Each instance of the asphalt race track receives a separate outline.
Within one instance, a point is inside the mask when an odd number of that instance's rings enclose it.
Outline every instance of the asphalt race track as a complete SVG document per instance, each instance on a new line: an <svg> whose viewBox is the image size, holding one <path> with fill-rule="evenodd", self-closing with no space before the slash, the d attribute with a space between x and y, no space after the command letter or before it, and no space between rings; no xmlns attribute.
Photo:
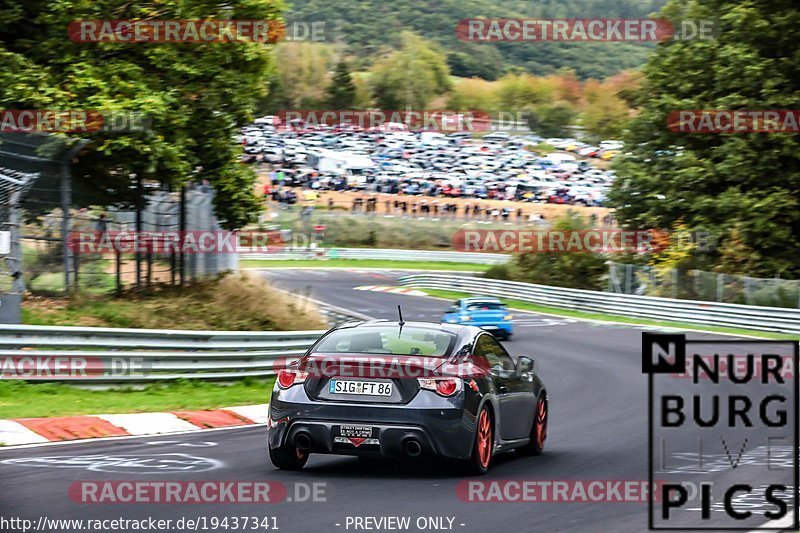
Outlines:
<svg viewBox="0 0 800 533"><path fill-rule="evenodd" d="M36 520L43 515L51 518L180 518L250 516L275 517L280 531L315 533L366 530L353 527L352 517L410 516L412 532L419 517L445 517L442 527L464 532L567 531L645 531L648 524L648 503L610 502L575 503L567 502L462 502L455 487L466 479L454 472L428 463L376 462L333 456L312 456L304 471L291 473L273 469L266 454L264 426L182 435L134 438L15 449L0 449L0 508L2 514ZM480 481L499 479L554 481L567 480L648 480L647 377L642 373L641 328L593 323L532 314L517 314L519 321L514 340L504 344L513 355L532 355L548 389L550 400L550 429L545 454L539 457L518 457L512 454L497 457L490 473ZM80 480L133 480L272 480L285 484L290 500L272 505L83 504L69 499L70 484ZM402 305L405 320L437 321L448 303L437 299L352 289L365 285L394 285L399 272L378 272L319 270L272 270L261 273L281 288L303 292L311 297L378 318L396 319L396 305ZM735 470L721 467L691 474L696 481L724 482ZM758 464L757 451L748 447L741 456L736 476ZM311 484L322 484L325 501L302 501ZM687 433L672 440L673 449L693 450L694 436ZM774 480L791 484L792 469L773 469ZM686 512L675 526L693 524L700 510ZM734 461L742 443L742 437L732 436L729 443ZM767 521L757 513L740 525L754 527ZM713 339L709 334L689 332L690 339ZM675 466L679 458L667 451L667 463ZM669 480L674 473L657 474L655 478ZM725 515L716 504L711 517ZM763 483L763 470L758 470L758 482Z"/></svg>

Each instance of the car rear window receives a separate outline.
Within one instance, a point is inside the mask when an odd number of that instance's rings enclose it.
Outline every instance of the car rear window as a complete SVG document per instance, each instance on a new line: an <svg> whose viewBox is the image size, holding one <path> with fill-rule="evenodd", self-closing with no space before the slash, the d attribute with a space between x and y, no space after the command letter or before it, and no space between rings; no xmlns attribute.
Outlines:
<svg viewBox="0 0 800 533"><path fill-rule="evenodd" d="M467 306L467 311L493 310L506 310L506 305L502 303L498 302L470 302Z"/></svg>
<svg viewBox="0 0 800 533"><path fill-rule="evenodd" d="M429 357L445 357L449 356L456 342L456 335L452 333L429 328L424 328L409 326L404 326L401 331L399 325L390 326L386 325L348 328L335 331L326 336L312 349L312 353L382 354L403 355L413 355Z"/></svg>

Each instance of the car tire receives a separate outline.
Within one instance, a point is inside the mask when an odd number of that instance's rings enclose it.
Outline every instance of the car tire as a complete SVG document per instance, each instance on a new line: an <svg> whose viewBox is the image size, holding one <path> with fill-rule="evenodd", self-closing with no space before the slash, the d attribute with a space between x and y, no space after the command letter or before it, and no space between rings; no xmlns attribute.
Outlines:
<svg viewBox="0 0 800 533"><path fill-rule="evenodd" d="M537 456L543 454L544 446L546 440L549 417L549 408L546 394L542 391L537 401L534 417L528 444L519 449L524 455Z"/></svg>
<svg viewBox="0 0 800 533"><path fill-rule="evenodd" d="M293 446L285 445L277 448L269 448L269 453L271 462L276 468L284 470L299 470L303 468L307 461L309 456L309 452L302 452Z"/></svg>
<svg viewBox="0 0 800 533"><path fill-rule="evenodd" d="M491 462L494 445L494 421L490 409L485 406L481 408L477 418L476 428L471 457L466 461L465 468L466 473L473 475L483 475L488 472Z"/></svg>
<svg viewBox="0 0 800 533"><path fill-rule="evenodd" d="M512 340L513 334L511 333L505 333L503 340L507 342Z"/></svg>

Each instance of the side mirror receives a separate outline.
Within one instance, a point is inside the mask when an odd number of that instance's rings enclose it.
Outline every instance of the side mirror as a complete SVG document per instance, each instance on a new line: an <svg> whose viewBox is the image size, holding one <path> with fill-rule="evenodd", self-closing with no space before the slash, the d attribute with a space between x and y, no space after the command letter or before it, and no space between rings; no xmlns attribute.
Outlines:
<svg viewBox="0 0 800 533"><path fill-rule="evenodd" d="M535 367L535 363L533 359L529 357L525 356L518 356L516 363L516 372L517 376L524 378L528 378L529 377L532 381L532 373Z"/></svg>
<svg viewBox="0 0 800 533"><path fill-rule="evenodd" d="M450 306L447 310L446 312L449 313L457 313L459 310L459 308L455 306Z"/></svg>

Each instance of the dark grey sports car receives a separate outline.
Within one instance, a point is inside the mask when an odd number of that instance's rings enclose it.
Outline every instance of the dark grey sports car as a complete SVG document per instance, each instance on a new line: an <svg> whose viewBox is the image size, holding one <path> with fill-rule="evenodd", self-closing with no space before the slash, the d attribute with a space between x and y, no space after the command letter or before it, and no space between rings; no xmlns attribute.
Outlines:
<svg viewBox="0 0 800 533"><path fill-rule="evenodd" d="M413 458L430 455L461 461L468 472L486 473L494 454L514 449L530 455L541 454L547 436L548 398L544 385L534 371L534 361L525 355L513 360L493 335L473 326L411 322L370 321L343 324L328 331L300 359L279 372L269 406L268 441L271 462L280 469L301 469L311 453Z"/></svg>

